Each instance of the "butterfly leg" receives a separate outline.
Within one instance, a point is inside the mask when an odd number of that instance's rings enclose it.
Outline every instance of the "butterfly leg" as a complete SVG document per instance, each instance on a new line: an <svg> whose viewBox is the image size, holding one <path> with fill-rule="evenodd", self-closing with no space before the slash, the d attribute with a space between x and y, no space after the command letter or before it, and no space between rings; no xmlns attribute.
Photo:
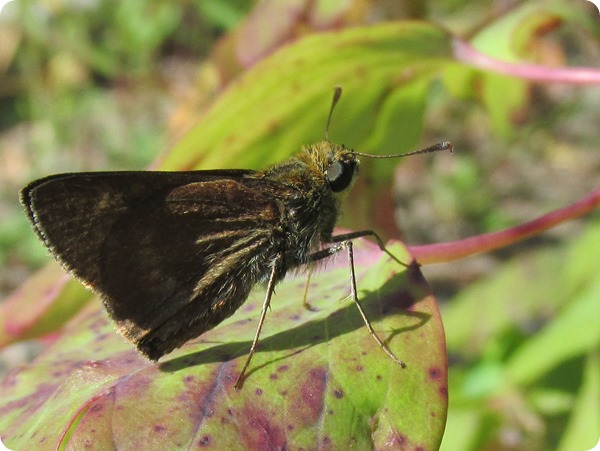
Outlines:
<svg viewBox="0 0 600 451"><path fill-rule="evenodd" d="M242 387L245 374L246 371L249 366L256 349L260 335L268 309L270 308L270 303L277 278L280 257L273 265L269 279L259 321L253 342L252 344L243 368L234 386L237 391Z"/></svg>
<svg viewBox="0 0 600 451"><path fill-rule="evenodd" d="M308 310L311 311L316 311L316 309L311 306L307 299L308 299L308 292L312 275L314 271L314 266L310 265L308 267L307 274L307 278L304 291L303 300L303 307Z"/></svg>
<svg viewBox="0 0 600 451"><path fill-rule="evenodd" d="M358 298L355 271L354 267L353 244L351 240L362 236L371 235L375 236L382 245L380 238L373 231L364 231L345 234L332 237L333 242L337 242L339 238L341 242L329 248L311 254L311 261L316 261L330 256L335 254L343 249L347 249L350 273L351 293L352 298L357 307L362 318L370 334L386 354L403 368L407 365L395 356L389 348L378 336L374 330Z"/></svg>
<svg viewBox="0 0 600 451"><path fill-rule="evenodd" d="M373 238L376 242L381 250L387 254L395 261L404 267L408 267L409 265L399 260L397 257L387 250L383 241L379 235L375 231L371 230L363 230L361 231L351 232L333 236L331 237L330 242L335 243L346 241L369 236Z"/></svg>

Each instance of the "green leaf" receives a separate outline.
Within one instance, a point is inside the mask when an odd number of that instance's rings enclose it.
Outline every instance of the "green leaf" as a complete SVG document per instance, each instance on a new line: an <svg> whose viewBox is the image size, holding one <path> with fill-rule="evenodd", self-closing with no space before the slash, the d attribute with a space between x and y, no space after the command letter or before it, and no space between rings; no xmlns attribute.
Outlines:
<svg viewBox="0 0 600 451"><path fill-rule="evenodd" d="M191 129L162 160L160 168L169 170L240 167L256 168L280 161L299 150L300 145L322 140L333 87L341 85L346 93L338 106L330 132L333 140L358 149L368 141L379 118L380 106L395 86L417 86L441 73L444 66L451 62L451 38L443 29L427 23L399 22L312 35L284 48L265 59L243 75L226 90L205 113L197 126ZM422 111L414 110L412 115L406 115L402 128L422 130ZM399 149L410 148L414 142L415 134L408 134L406 143L401 139L393 145Z"/></svg>
<svg viewBox="0 0 600 451"><path fill-rule="evenodd" d="M583 377L583 383L576 400L569 423L558 448L559 451L566 451L577 449L592 450L597 445L600 434L600 353L596 347L596 350L588 355Z"/></svg>
<svg viewBox="0 0 600 451"><path fill-rule="evenodd" d="M0 347L18 341L40 336L57 330L83 306L91 298L92 293L88 291L79 283L73 280L56 262L48 265L29 278L21 287L10 295L0 306Z"/></svg>
<svg viewBox="0 0 600 451"><path fill-rule="evenodd" d="M527 84L521 80L516 78L504 75L492 73L483 73L482 99L488 112L491 123L494 128L495 132L504 137L509 137L515 133L514 113L524 106L527 99L528 91Z"/></svg>
<svg viewBox="0 0 600 451"><path fill-rule="evenodd" d="M525 256L517 261L508 261L490 277L473 284L463 290L449 303L444 306L444 321L446 325L448 348L452 351L468 357L481 354L485 348L494 337L500 337L516 324L525 323L549 311L554 311L566 301L568 290L559 278L532 285L532 280L541 280L548 274L560 274L561 269L565 267L564 257L557 252L547 251Z"/></svg>
<svg viewBox="0 0 600 451"><path fill-rule="evenodd" d="M450 375L450 390L453 395L449 413L448 431L452 428L453 416L466 417L474 423L481 422L480 427L461 428L461 433L448 433L444 440L445 449L468 449L462 444L467 443L475 450L495 442L493 438L501 435L502 424L511 419L494 407L500 400L510 406L520 418L528 415L552 422L554 438L547 439L551 447L556 448L559 435L568 424L562 449L590 449L590 435L597 434L598 414L597 357L600 341L595 321L599 317L598 302L600 291L596 264L600 240L600 223L592 221L587 224L585 231L566 245L526 253L516 261L508 261L491 276L473 284L445 305L443 313L449 353L459 362ZM498 424L483 424L486 417L497 418ZM583 378L579 371L586 362Z"/></svg>
<svg viewBox="0 0 600 451"><path fill-rule="evenodd" d="M122 449L178 449L209 444L219 449L280 447L309 448L318 444L332 449L401 447L432 449L439 447L445 423L447 402L447 375L443 330L435 302L417 266L406 269L380 251L378 247L362 239L355 248L358 293L375 330L408 366L404 369L391 360L370 336L349 296L349 274L346 259L341 255L311 279L308 300L316 311L308 311L302 307L305 278L290 278L279 285L243 389L236 391L233 386L246 357L256 326L264 290L259 288L232 318L154 364L142 358L114 332L100 306L91 304L67 326L64 335L30 365L10 373L0 391L0 427L5 445L13 449L83 448L87 442ZM394 244L388 249L404 262L410 260L404 248Z"/></svg>
<svg viewBox="0 0 600 451"><path fill-rule="evenodd" d="M203 16L214 26L228 30L232 29L242 21L244 17L244 11L242 11L242 7L230 1L216 0L205 0L195 5Z"/></svg>
<svg viewBox="0 0 600 451"><path fill-rule="evenodd" d="M431 83L429 79L423 78L418 78L405 83L401 84L391 91L384 100L381 105L373 132L369 140L362 146L367 153L385 153L390 154L410 151L420 140L424 126L422 119L425 113L427 93ZM388 161L372 161L373 170L369 172L369 177L375 180L389 180L394 169L394 165L390 165ZM398 143L402 143L400 148ZM370 163L369 159L365 163Z"/></svg>
<svg viewBox="0 0 600 451"><path fill-rule="evenodd" d="M554 320L517 350L507 364L507 375L513 381L524 384L532 382L557 365L574 357L590 351L594 348L600 348L600 328L589 322L590 318L600 318L600 279L578 297L574 299Z"/></svg>

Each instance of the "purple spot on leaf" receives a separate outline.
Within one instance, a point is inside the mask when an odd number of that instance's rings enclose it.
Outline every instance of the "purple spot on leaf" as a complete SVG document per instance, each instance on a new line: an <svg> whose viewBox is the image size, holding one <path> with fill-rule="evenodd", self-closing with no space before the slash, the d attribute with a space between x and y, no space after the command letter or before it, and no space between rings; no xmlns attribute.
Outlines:
<svg viewBox="0 0 600 451"><path fill-rule="evenodd" d="M326 380L327 374L324 368L313 368L310 373L312 378L317 380L321 382Z"/></svg>
<svg viewBox="0 0 600 451"><path fill-rule="evenodd" d="M309 423L315 421L321 414L323 407L323 403L327 381L327 371L321 367L310 369L310 376L300 387L300 397L299 401L302 408L298 411L298 415L302 418L304 422Z"/></svg>
<svg viewBox="0 0 600 451"><path fill-rule="evenodd" d="M259 388L257 388L255 392L257 394L255 395L261 396L263 394L263 390Z"/></svg>
<svg viewBox="0 0 600 451"><path fill-rule="evenodd" d="M113 334L104 333L99 335L95 338L95 341L103 341L105 340Z"/></svg>
<svg viewBox="0 0 600 451"><path fill-rule="evenodd" d="M98 412L102 410L103 410L103 405L99 403L95 403L90 409L91 412Z"/></svg>
<svg viewBox="0 0 600 451"><path fill-rule="evenodd" d="M399 448L404 446L407 442L407 440L405 436L401 434L396 433L389 437L386 443L389 447L394 448Z"/></svg>
<svg viewBox="0 0 600 451"><path fill-rule="evenodd" d="M334 396L339 399L341 399L343 396L343 391L341 389L338 389L334 390Z"/></svg>
<svg viewBox="0 0 600 451"><path fill-rule="evenodd" d="M205 434L198 442L199 446L202 447L209 445L211 440L210 441L210 436L206 435Z"/></svg>
<svg viewBox="0 0 600 451"><path fill-rule="evenodd" d="M278 367L277 371L282 372L286 371L290 368L289 367L288 365L282 365Z"/></svg>
<svg viewBox="0 0 600 451"><path fill-rule="evenodd" d="M433 380L438 380L441 376L441 371L437 368L433 367L429 369L429 377Z"/></svg>
<svg viewBox="0 0 600 451"><path fill-rule="evenodd" d="M283 425L279 425L267 418L264 411L257 408L248 407L243 414L242 419L248 419L247 427L242 429L244 437L245 445L245 449L287 449L287 442L284 430Z"/></svg>

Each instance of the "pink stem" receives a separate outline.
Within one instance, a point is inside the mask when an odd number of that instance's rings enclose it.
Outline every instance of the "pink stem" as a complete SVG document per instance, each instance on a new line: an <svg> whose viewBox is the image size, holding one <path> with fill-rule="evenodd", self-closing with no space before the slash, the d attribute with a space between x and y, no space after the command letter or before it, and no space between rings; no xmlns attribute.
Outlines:
<svg viewBox="0 0 600 451"><path fill-rule="evenodd" d="M600 84L600 68L578 67L566 67L558 68L532 64L514 63L505 62L491 57L480 52L468 43L458 39L454 39L453 44L455 58L463 63L476 68L509 75L543 83L595 84Z"/></svg>
<svg viewBox="0 0 600 451"><path fill-rule="evenodd" d="M409 249L415 260L422 264L445 262L459 259L476 254L500 248L523 240L535 235L567 220L581 216L595 209L600 203L600 186L590 194L578 201L566 207L554 211L524 224L500 231L480 235L457 241L428 245L410 246Z"/></svg>

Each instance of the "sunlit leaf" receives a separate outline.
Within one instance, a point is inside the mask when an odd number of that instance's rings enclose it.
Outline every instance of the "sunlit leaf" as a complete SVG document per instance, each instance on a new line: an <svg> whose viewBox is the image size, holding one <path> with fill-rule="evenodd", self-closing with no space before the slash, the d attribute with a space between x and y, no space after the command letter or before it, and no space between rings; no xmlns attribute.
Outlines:
<svg viewBox="0 0 600 451"><path fill-rule="evenodd" d="M359 295L376 332L386 339L391 349L408 364L404 370L384 354L367 331L349 295L349 274L346 259L341 255L311 279L308 299L314 311L302 307L305 277L292 278L279 285L251 369L241 391L233 388L254 334L264 289L257 289L239 312L216 328L165 357L159 365L146 361L118 336L98 305L90 305L69 325L64 335L30 365L9 373L1 388L0 423L4 443L12 449L46 449L60 445L79 450L86 443L112 443L115 448L174 449L210 444L223 450L239 444L254 449L290 446L307 448L319 444L336 449L396 446L403 444L411 448L434 449L439 446L445 422L447 399L446 360L442 325L434 300L417 266L406 269L382 253L376 245L361 241L355 251ZM397 244L389 249L402 260L409 261L405 250Z"/></svg>
<svg viewBox="0 0 600 451"><path fill-rule="evenodd" d="M197 126L190 130L163 159L160 168L165 169L191 169L223 167L239 167L256 168L280 161L299 150L300 146L324 139L325 124L333 88L339 85L343 87L345 94L338 106L330 134L335 141L359 149L368 141L378 118L382 102L394 89L432 79L451 61L451 37L442 29L426 23L400 22L312 35L280 50L258 64L232 84L203 116ZM404 117L403 128L422 129L422 109ZM418 137L413 132L394 144L397 149L411 148Z"/></svg>

